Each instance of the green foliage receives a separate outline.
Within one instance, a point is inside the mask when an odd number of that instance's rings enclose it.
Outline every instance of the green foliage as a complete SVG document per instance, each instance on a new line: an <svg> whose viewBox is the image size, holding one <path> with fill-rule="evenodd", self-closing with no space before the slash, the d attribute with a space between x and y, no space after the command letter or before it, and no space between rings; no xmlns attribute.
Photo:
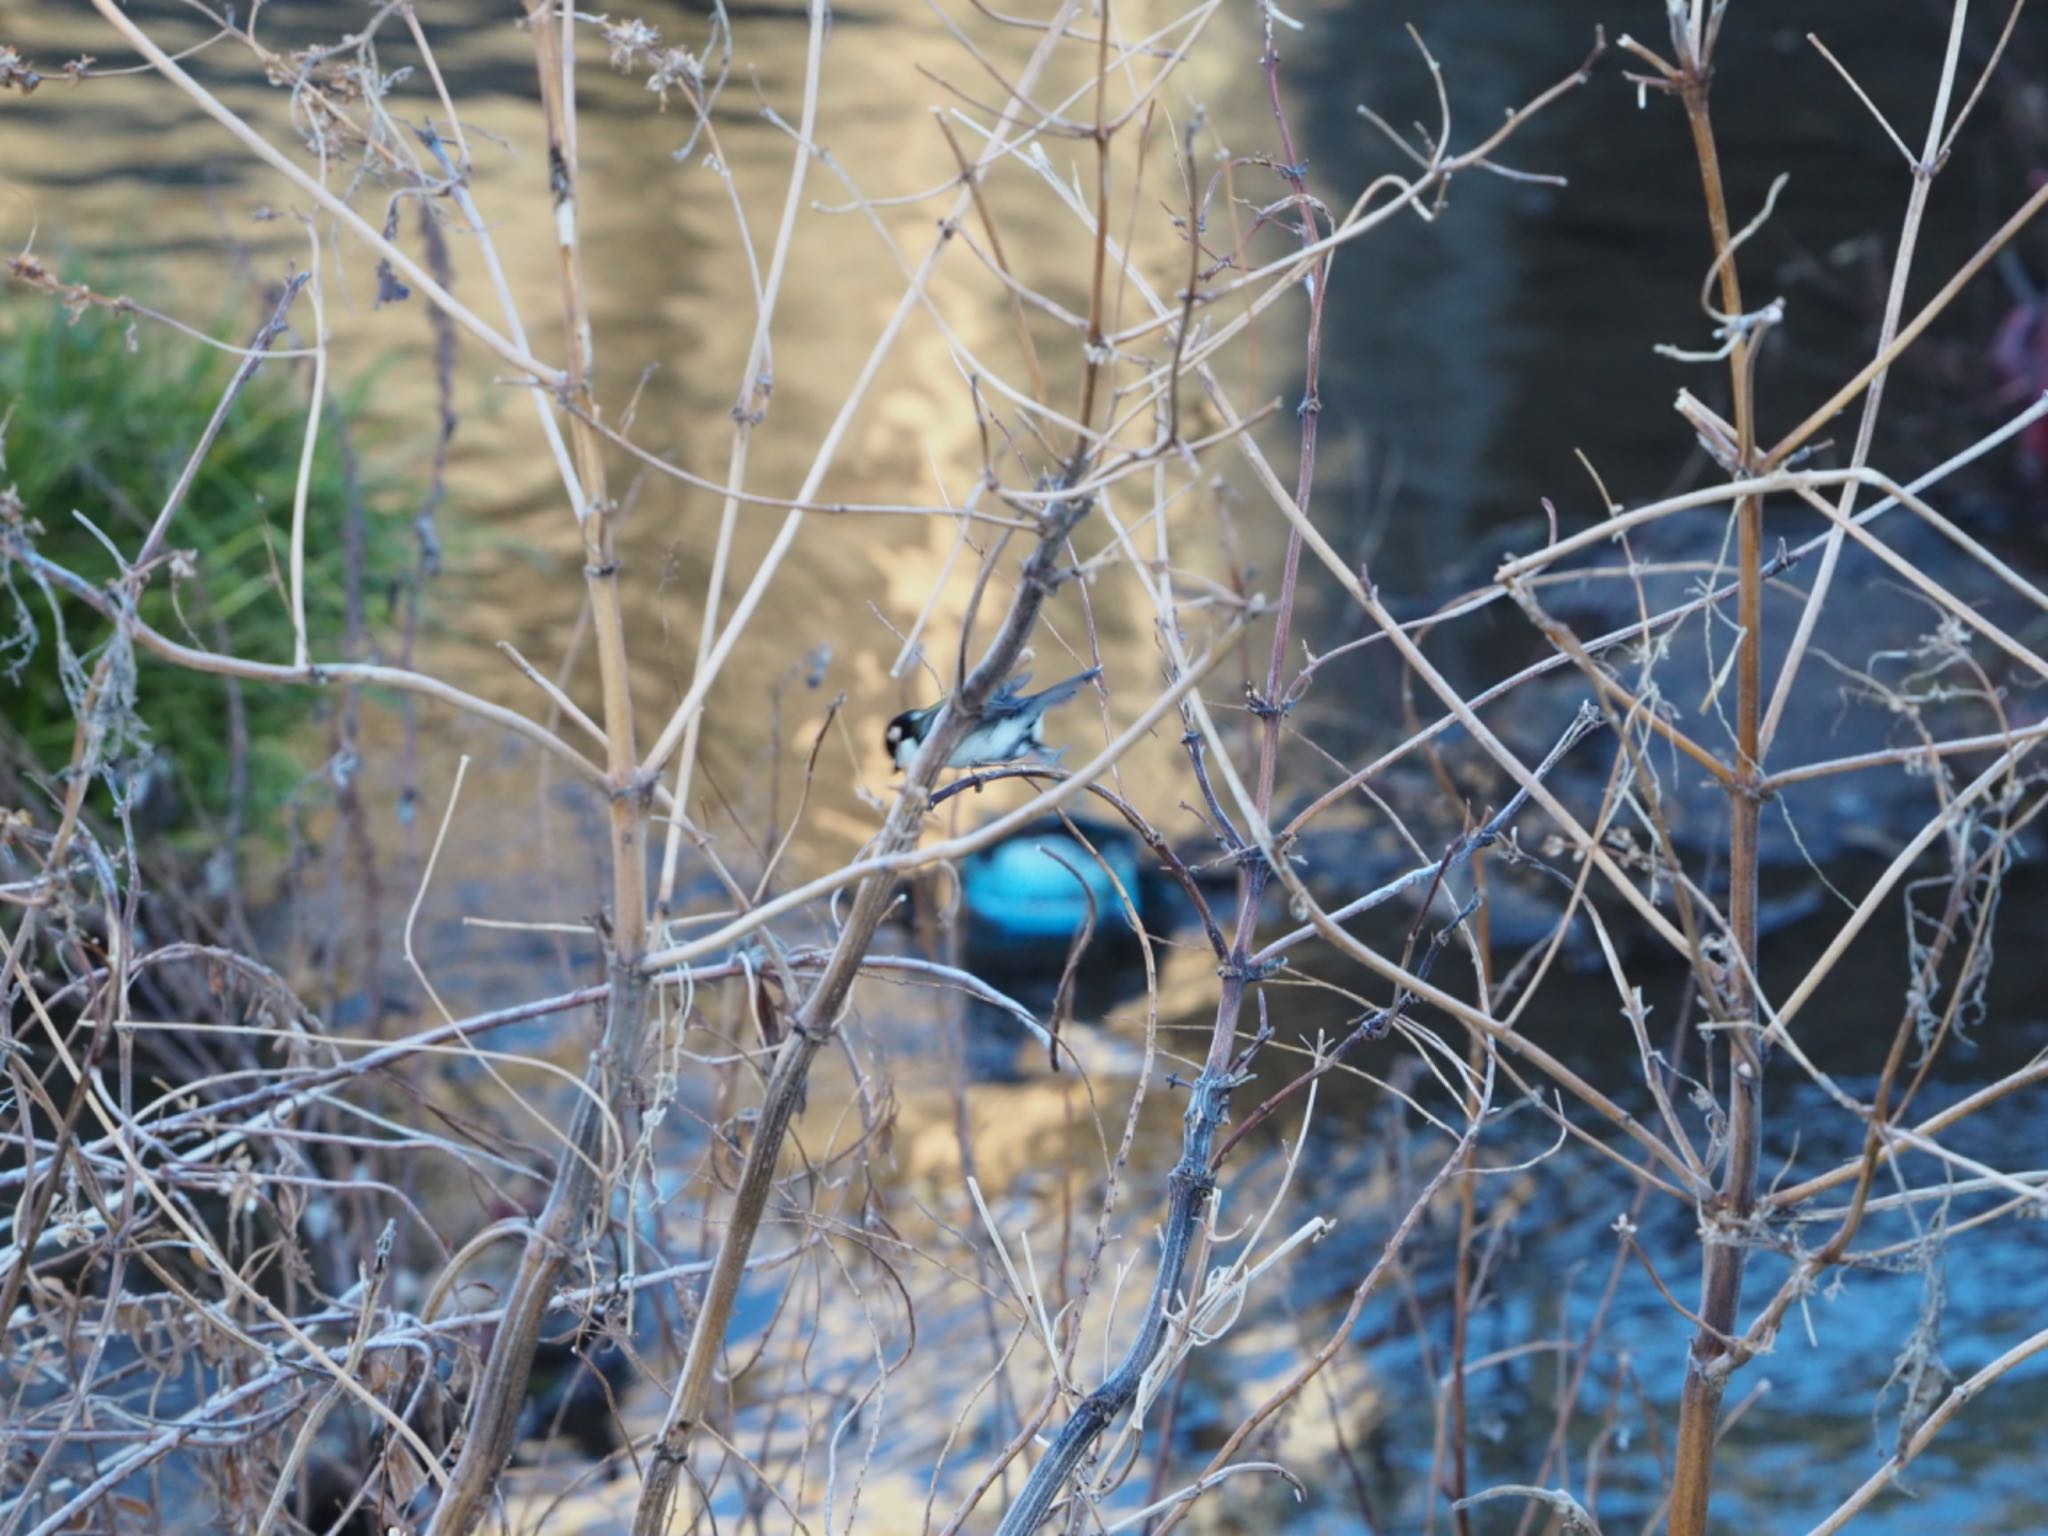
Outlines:
<svg viewBox="0 0 2048 1536"><path fill-rule="evenodd" d="M134 345L126 318L92 311L75 320L47 298L18 296L0 309L0 491L13 484L36 553L98 585L117 578L115 549L132 558L201 436L239 361L235 355L154 329ZM291 516L307 410L306 364L272 360L244 388L171 526L166 548L191 555L153 573L140 605L144 621L184 644L288 664L293 641L287 585ZM344 654L350 516L359 516L366 646L387 614L388 595L412 568L413 550L398 487L356 477L345 436L363 401L360 392L329 401L308 486L306 602L309 645L317 658ZM9 750L26 753L38 771L61 770L70 760L79 692L111 636L106 622L73 597L49 598L18 568L5 572L17 612L1 617L0 705ZM231 755L227 680L163 663L138 648L132 671L118 656L107 755L133 757L152 745L173 776L179 804L215 821L228 804ZM301 729L324 702L315 689L244 684L251 813L277 805L309 766Z"/></svg>

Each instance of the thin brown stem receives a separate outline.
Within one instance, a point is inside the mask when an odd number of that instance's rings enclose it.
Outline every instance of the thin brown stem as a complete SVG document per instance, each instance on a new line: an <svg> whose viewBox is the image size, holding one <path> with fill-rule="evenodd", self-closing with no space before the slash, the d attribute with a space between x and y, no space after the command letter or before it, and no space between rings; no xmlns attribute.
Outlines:
<svg viewBox="0 0 2048 1536"><path fill-rule="evenodd" d="M1754 1207L1761 1133L1763 1060L1752 1028L1757 927L1762 634L1763 508L1761 497L1749 494L1737 503L1737 646L1736 757L1730 782L1729 935L1736 961L1712 1002L1717 1017L1735 1026L1723 1031L1728 1042L1727 1150L1719 1187L1701 1215L1705 1241L1697 1330L1688 1355L1676 1441L1669 1524L1670 1536L1705 1536L1719 1411L1730 1366L1728 1340L1736 1331L1747 1258L1747 1226ZM1698 161L1724 312L1736 329L1729 358L1738 474L1751 464L1756 444L1752 337L1744 328L1743 299L1709 105L1711 56L1673 12L1673 40L1680 67L1676 82Z"/></svg>

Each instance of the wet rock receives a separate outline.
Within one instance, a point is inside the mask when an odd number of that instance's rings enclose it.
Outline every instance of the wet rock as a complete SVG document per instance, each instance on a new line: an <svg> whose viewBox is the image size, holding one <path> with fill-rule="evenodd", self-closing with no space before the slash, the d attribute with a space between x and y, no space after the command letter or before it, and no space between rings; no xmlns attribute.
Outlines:
<svg viewBox="0 0 2048 1536"><path fill-rule="evenodd" d="M570 1340L543 1340L537 1349L518 1428L520 1440L527 1441L564 1437L595 1462L605 1460L619 1449L618 1407L633 1382L629 1356L618 1342L592 1330Z"/></svg>
<svg viewBox="0 0 2048 1536"><path fill-rule="evenodd" d="M2040 716L2043 697L2012 659L1853 540L1844 545L1828 597L1765 762L1774 771L1914 747L1924 740L1992 734ZM1941 785L1925 761L1887 763L1785 785L1764 809L1760 856L1766 867L1805 867L1861 852L1890 856L1940 809ZM1667 520L1631 535L1636 571L1616 547L1531 592L1545 613L1587 643L1733 581L1732 544L1724 548L1721 519ZM1690 617L1649 643L1633 637L1598 653L1609 678L1653 702L1673 725L1719 757L1734 755L1734 611L1731 603ZM1647 845L1653 805L1682 853L1726 854L1729 797L1702 765L1659 736L1640 734L1642 777L1629 776L1633 800L1619 825ZM1980 614L2031 646L2048 634L2040 611L1964 549L1904 509L1892 509L1871 526L1888 547ZM1488 725L1530 762L1545 752L1593 686L1575 665L1522 685L1483 713ZM1820 562L1817 553L1773 577L1765 590L1763 685L1770 696ZM1582 820L1593 817L1606 794L1619 745L1610 739L1571 754L1551 786ZM1519 648L1505 647L1490 669L1498 677L1550 654L1550 643L1525 623ZM1813 534L1817 519L1796 509L1781 517L1774 502L1765 524L1771 544ZM1966 782L1987 760L1981 755L1951 760L1945 771ZM1459 757L1481 777L1493 771L1466 742Z"/></svg>

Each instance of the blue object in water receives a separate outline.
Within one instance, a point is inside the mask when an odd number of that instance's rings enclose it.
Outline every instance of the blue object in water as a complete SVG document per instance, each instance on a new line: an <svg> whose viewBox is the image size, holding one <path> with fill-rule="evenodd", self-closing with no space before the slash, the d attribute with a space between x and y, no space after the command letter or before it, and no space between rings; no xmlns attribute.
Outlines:
<svg viewBox="0 0 2048 1536"><path fill-rule="evenodd" d="M1096 850L1092 853L1059 823L1038 824L970 856L961 867L963 897L970 921L994 940L1068 943L1088 925L1092 900L1097 933L1127 931L1130 923L1117 883L1143 916L1138 846L1126 831L1103 824L1076 822Z"/></svg>

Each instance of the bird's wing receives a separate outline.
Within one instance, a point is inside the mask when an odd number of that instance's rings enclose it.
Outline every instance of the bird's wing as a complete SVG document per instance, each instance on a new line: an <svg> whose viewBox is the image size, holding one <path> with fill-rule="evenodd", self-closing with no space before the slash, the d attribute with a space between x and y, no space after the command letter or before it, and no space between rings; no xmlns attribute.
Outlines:
<svg viewBox="0 0 2048 1536"><path fill-rule="evenodd" d="M990 698L985 710L989 712L1009 710L1019 707L1024 703L1023 690L1029 683L1033 674L1026 672L1014 674L999 685Z"/></svg>

